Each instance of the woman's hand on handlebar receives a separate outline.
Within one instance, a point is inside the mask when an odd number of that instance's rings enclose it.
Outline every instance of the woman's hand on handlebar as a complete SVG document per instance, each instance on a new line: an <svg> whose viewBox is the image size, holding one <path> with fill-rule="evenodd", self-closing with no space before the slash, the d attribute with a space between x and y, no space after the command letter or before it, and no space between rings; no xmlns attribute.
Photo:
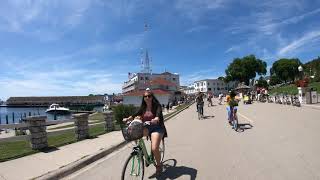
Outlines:
<svg viewBox="0 0 320 180"><path fill-rule="evenodd" d="M127 117L129 118L123 118L123 120L121 121L126 122L133 120L132 116Z"/></svg>
<svg viewBox="0 0 320 180"><path fill-rule="evenodd" d="M155 125L159 124L159 118L155 118L151 120L151 124Z"/></svg>

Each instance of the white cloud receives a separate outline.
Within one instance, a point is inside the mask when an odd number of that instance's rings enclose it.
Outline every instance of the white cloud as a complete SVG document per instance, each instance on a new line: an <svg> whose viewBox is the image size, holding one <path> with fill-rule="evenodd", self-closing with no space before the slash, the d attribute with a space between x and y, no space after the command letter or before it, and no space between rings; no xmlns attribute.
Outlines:
<svg viewBox="0 0 320 180"><path fill-rule="evenodd" d="M320 30L316 31L312 31L305 34L301 37L295 40L294 40L289 44L284 47L280 48L277 54L279 55L277 56L284 56L289 55L289 54L302 49L305 48L312 46L318 46L320 45L315 42L319 42L320 38Z"/></svg>
<svg viewBox="0 0 320 180"><path fill-rule="evenodd" d="M1 2L0 11L0 31L18 33L26 35L32 37L40 39L42 41L51 41L59 39L64 34L81 24L86 15L87 10L91 7L94 1L86 0L72 0L64 1L60 0L54 1L39 0L35 1L6 0L5 0Z"/></svg>
<svg viewBox="0 0 320 180"><path fill-rule="evenodd" d="M24 76L19 78L15 77L0 78L1 94L1 99L5 99L11 96L40 96L63 95L87 95L92 93L97 94L109 93L116 92L121 92L121 82L118 81L122 79L124 80L125 76L119 76L117 72L109 70L103 71L101 70L95 71L84 69L79 69L75 70L71 69L61 69L53 71L31 72L23 72ZM115 74L108 74L105 72L111 72Z"/></svg>
<svg viewBox="0 0 320 180"><path fill-rule="evenodd" d="M196 0L198 1L192 0L176 0L175 4L175 8L181 13L185 16L193 21L196 21L204 15L209 11L211 11L224 7L224 6L227 2L227 0Z"/></svg>
<svg viewBox="0 0 320 180"><path fill-rule="evenodd" d="M240 44L239 46L233 46L226 50L225 53L235 52L240 50L241 48Z"/></svg>
<svg viewBox="0 0 320 180"><path fill-rule="evenodd" d="M183 85L188 85L194 82L195 81L206 79L215 79L219 77L220 76L224 76L224 73L217 71L215 67L212 67L212 69L206 69L190 73L190 74L185 75L181 75L180 80L180 84Z"/></svg>

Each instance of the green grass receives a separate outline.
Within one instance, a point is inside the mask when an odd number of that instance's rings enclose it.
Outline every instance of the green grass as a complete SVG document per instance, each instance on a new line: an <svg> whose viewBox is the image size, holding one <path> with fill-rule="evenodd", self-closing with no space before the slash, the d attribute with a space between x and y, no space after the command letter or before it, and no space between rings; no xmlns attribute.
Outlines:
<svg viewBox="0 0 320 180"><path fill-rule="evenodd" d="M31 149L29 141L25 140L21 141L5 142L0 142L0 162L3 162L8 160L15 159L28 155L33 154L39 152L39 151ZM48 143L49 147L59 147L64 145L71 144L77 142L75 135L74 130L69 130L64 133L59 135L52 136L48 136ZM106 133L104 129L104 124L98 124L100 125L95 125L90 127L89 132L89 136L92 137L96 137L99 135L105 134Z"/></svg>
<svg viewBox="0 0 320 180"><path fill-rule="evenodd" d="M89 116L89 121L104 121L104 117L103 113L99 112L97 113L96 113L92 115Z"/></svg>
<svg viewBox="0 0 320 180"><path fill-rule="evenodd" d="M28 141L17 141L15 142L0 142L0 162L6 161L12 159L14 159L28 155L38 152L39 151L32 150Z"/></svg>
<svg viewBox="0 0 320 180"><path fill-rule="evenodd" d="M296 85L294 84L289 84L291 85L281 86L283 87L274 88L269 91L270 94L283 94L281 93L290 94L298 94L298 90ZM318 93L320 93L320 82L314 82L309 84L308 88L316 88Z"/></svg>
<svg viewBox="0 0 320 180"><path fill-rule="evenodd" d="M164 119L174 114L177 114L177 112L186 107L190 105L182 104L184 105L178 105L180 106L176 107L176 111L172 112L168 114L164 115Z"/></svg>

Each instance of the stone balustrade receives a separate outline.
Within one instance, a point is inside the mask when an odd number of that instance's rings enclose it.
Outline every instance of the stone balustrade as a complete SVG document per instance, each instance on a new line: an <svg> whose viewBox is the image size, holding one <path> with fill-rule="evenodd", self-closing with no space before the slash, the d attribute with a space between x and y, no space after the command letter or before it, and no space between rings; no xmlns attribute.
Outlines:
<svg viewBox="0 0 320 180"><path fill-rule="evenodd" d="M87 113L81 113L79 114L75 114L73 115L75 127L75 135L77 140L81 140L85 139L89 137L89 131L88 120L89 114Z"/></svg>
<svg viewBox="0 0 320 180"><path fill-rule="evenodd" d="M27 117L25 121L26 121L29 130L31 135L30 136L30 141L32 149L37 150L42 149L48 147L47 133L46 130L46 116L30 116L32 117Z"/></svg>
<svg viewBox="0 0 320 180"><path fill-rule="evenodd" d="M113 131L114 129L113 118L114 120L113 116L113 112L111 111L105 111L107 112L103 112L105 121L105 131L108 132Z"/></svg>

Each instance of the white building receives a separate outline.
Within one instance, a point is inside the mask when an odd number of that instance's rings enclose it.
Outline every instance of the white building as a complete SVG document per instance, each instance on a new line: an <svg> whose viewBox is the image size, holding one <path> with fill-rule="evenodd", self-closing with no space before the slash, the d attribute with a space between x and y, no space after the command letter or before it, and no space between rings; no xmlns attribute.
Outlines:
<svg viewBox="0 0 320 180"><path fill-rule="evenodd" d="M212 94L217 95L221 93L227 93L229 89L233 89L236 87L237 83L233 81L228 83L225 83L224 81L217 79L205 79L203 80L195 81L194 83L189 86L185 92L187 94L194 94L198 92L209 93L211 92Z"/></svg>
<svg viewBox="0 0 320 180"><path fill-rule="evenodd" d="M164 83L160 84L164 87L155 87L155 89L162 89L170 91L175 91L179 90L180 86L180 82L179 75L176 73L173 74L168 72L165 72L160 74L154 73L133 73L132 75L130 72L128 78L130 79L124 83L122 87L122 93L125 94L131 92L142 90L144 90L149 87L152 83L153 79L155 81L161 81L161 79L162 79L171 83L171 84L168 85L168 88Z"/></svg>

